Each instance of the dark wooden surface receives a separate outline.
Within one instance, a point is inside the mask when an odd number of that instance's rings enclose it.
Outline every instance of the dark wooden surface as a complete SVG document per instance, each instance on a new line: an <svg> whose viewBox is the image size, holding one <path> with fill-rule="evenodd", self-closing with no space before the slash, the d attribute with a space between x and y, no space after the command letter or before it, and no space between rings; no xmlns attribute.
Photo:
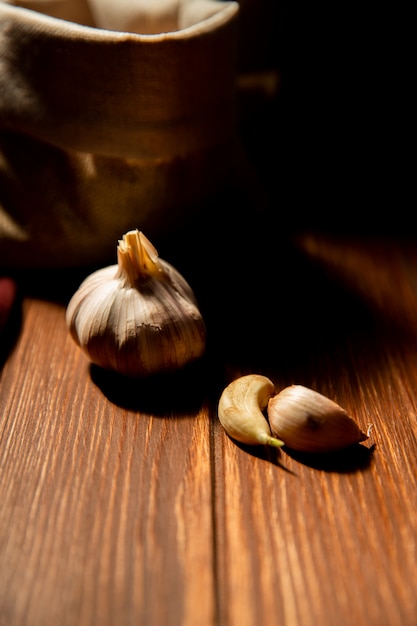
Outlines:
<svg viewBox="0 0 417 626"><path fill-rule="evenodd" d="M158 626L415 626L417 617L416 577L417 573L417 247L411 239L303 232L283 237L242 224L229 232L215 228L205 243L185 236L180 246L162 242L158 252L182 270L197 292L209 329L208 353L202 362L177 376L132 384L92 368L68 335L64 319L66 300L79 277L58 281L59 273L39 279L35 289L23 281L20 286L21 300L1 341L8 346L0 381L0 626L129 626L137 623ZM310 386L340 402L363 428L374 424L371 438L347 454L313 457L238 445L227 437L216 417L216 402L225 383L249 371L267 374L279 388L294 382Z"/></svg>

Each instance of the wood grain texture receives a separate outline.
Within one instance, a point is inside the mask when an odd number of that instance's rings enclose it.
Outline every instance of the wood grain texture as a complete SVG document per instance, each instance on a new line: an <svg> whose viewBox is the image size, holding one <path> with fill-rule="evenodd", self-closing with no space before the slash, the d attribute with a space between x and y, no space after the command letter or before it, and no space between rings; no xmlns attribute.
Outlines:
<svg viewBox="0 0 417 626"><path fill-rule="evenodd" d="M213 613L213 584L210 475L208 429L207 420L200 419L199 413L163 418L122 409L109 402L91 380L86 359L72 344L65 327L63 306L29 300L25 305L23 331L19 342L2 376L1 413L2 468L0 624L73 624L194 623L193 599L198 596L198 609L203 623L210 623Z"/></svg>
<svg viewBox="0 0 417 626"><path fill-rule="evenodd" d="M24 299L20 335L4 366L0 381L0 626L127 626L146 623L155 626L414 626L416 622L417 526L417 249L412 242L308 234L296 237L279 252L273 245L245 260L234 280L211 286L204 269L205 249L192 271L202 279L197 288L211 333L209 355L201 370L188 372L173 383L167 379L133 386L94 369L72 342L65 327L64 305L28 295ZM270 375L278 389L294 382L310 386L340 403L364 429L373 424L370 439L346 453L317 457L238 445L225 435L216 417L216 404L223 383L249 371ZM231 251L226 244L219 266L244 250L243 239ZM242 287L254 284L261 295L254 304ZM280 295L278 312L270 291ZM266 265L271 272L257 272Z"/></svg>

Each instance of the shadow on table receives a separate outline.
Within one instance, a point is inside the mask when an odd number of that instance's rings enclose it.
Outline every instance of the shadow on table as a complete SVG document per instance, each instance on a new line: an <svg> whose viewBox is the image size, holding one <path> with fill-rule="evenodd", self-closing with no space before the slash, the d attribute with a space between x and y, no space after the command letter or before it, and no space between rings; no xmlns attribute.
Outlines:
<svg viewBox="0 0 417 626"><path fill-rule="evenodd" d="M90 374L93 382L107 398L111 402L122 408L163 417L186 417L198 413L202 406L205 398L205 361L201 359L175 372L156 375L144 378L130 378L102 368L94 364L90 366Z"/></svg>
<svg viewBox="0 0 417 626"><path fill-rule="evenodd" d="M315 469L327 472L346 473L352 473L367 469L371 464L375 447L375 444L369 447L359 444L354 445L340 451L328 453L322 453L318 454L299 452L284 448L286 454L296 461Z"/></svg>
<svg viewBox="0 0 417 626"><path fill-rule="evenodd" d="M320 471L348 474L366 470L371 464L375 448L375 444L369 447L359 444L355 444L339 451L326 453L308 453L292 450L284 446L278 449L267 446L252 446L234 442L238 447L246 453L257 458L267 461L287 472L296 476L297 472L286 467L286 455L299 463Z"/></svg>

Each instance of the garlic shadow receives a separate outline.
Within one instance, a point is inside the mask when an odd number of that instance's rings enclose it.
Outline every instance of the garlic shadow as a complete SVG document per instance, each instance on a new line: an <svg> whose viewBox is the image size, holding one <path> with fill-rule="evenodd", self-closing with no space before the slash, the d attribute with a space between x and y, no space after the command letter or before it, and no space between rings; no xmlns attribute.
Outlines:
<svg viewBox="0 0 417 626"><path fill-rule="evenodd" d="M204 383L205 378L204 371L205 365L202 361L189 364L180 370L141 378L128 377L113 371L104 369L97 365L90 363L90 376L92 381L108 400L119 407L125 409L150 414L156 417L188 417L201 409L207 393Z"/></svg>
<svg viewBox="0 0 417 626"><path fill-rule="evenodd" d="M372 461L376 443L369 447L362 445L359 443L338 451L323 453L311 453L301 452L290 449L284 446L281 451L296 461L313 469L328 472L344 474L351 474L369 469Z"/></svg>
<svg viewBox="0 0 417 626"><path fill-rule="evenodd" d="M282 448L276 448L272 446L264 445L250 445L241 443L235 440L232 440L235 445L244 452L249 455L263 461L268 462L280 469L292 475L296 475L296 473L285 466L283 462L285 459L281 452Z"/></svg>

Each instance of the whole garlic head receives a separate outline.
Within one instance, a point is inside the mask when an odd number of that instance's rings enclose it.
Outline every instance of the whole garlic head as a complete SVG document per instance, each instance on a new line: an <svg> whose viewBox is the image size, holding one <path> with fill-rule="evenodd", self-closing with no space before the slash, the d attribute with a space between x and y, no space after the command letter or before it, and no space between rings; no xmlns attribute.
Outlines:
<svg viewBox="0 0 417 626"><path fill-rule="evenodd" d="M95 364L107 369L111 369L128 376L144 376L177 369L198 358L205 352L206 328L191 287L180 273L167 262L159 258L157 251L141 231L133 230L124 235L117 248L118 264L101 269L93 273L84 280L69 302L66 313L66 322L73 339Z"/></svg>

